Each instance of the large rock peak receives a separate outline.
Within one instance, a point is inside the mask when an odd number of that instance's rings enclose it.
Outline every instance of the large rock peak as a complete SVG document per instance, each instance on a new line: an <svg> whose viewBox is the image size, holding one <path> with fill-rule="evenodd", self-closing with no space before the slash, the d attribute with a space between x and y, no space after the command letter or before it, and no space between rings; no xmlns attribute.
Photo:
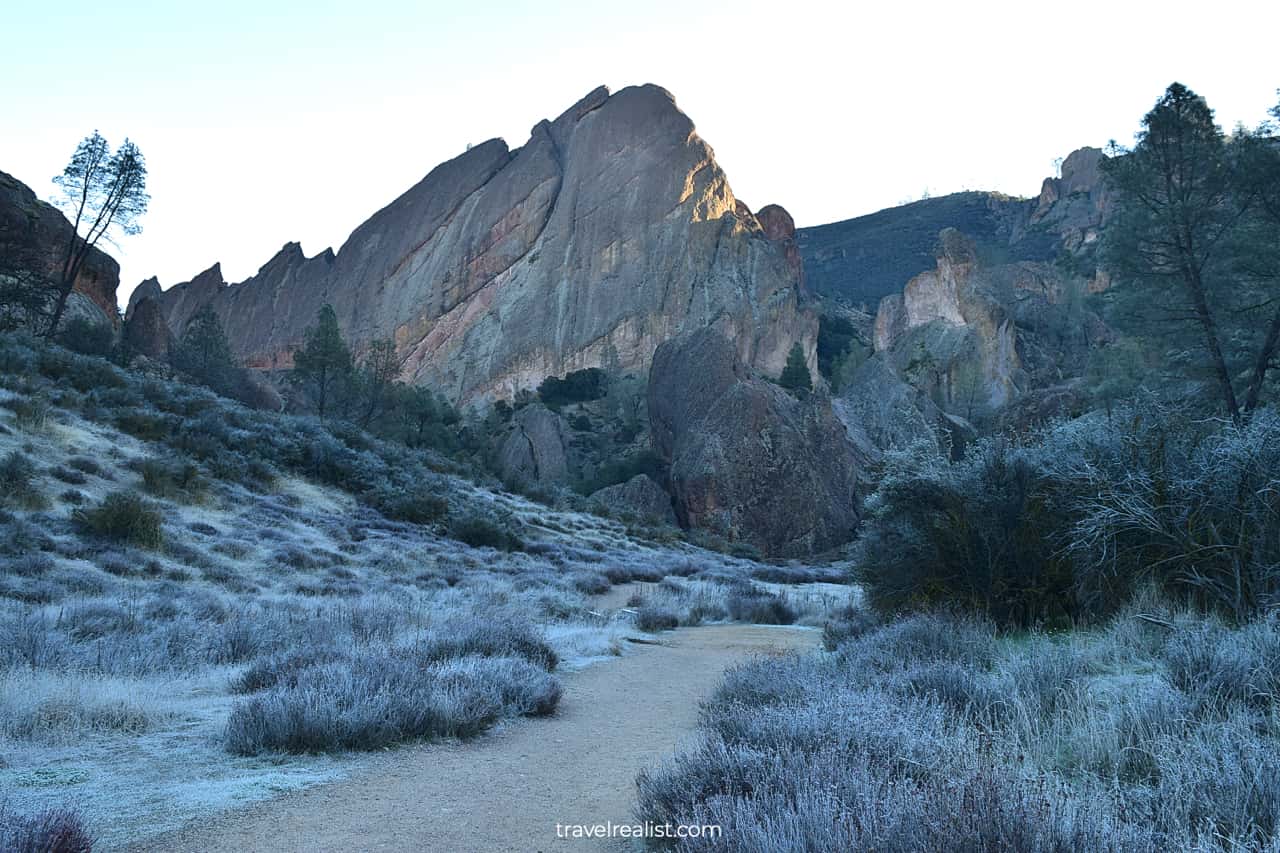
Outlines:
<svg viewBox="0 0 1280 853"><path fill-rule="evenodd" d="M166 315L175 333L203 303L220 312L236 350L253 366L284 367L321 305L331 303L346 334L358 348L376 338L394 339L408 380L431 385L461 403L511 395L550 376L595 366L643 375L659 343L688 330L715 323L725 330L745 364L776 375L796 341L812 355L817 321L802 305L801 268L790 217L778 206L767 207L756 217L737 201L712 152L667 90L648 84L611 93L601 86L554 119L536 124L525 146L511 151L502 140L490 140L433 169L423 180L358 227L338 252L307 259L292 243L242 284L210 286L206 275L161 294Z"/></svg>

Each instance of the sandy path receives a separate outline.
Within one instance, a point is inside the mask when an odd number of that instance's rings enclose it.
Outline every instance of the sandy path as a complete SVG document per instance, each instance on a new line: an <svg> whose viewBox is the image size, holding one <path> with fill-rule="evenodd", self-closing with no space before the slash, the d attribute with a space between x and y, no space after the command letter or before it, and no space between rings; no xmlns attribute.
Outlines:
<svg viewBox="0 0 1280 853"><path fill-rule="evenodd" d="M636 772L672 750L695 726L698 702L712 691L725 667L750 655L811 647L818 641L819 631L791 628L725 625L683 629L659 635L663 645L635 647L623 658L564 676L565 693L556 716L547 719L514 721L470 744L434 744L394 751L372 767L342 781L301 791L225 816L182 833L152 839L138 850L191 851L484 851L629 850L628 842L557 839L556 824L631 823Z"/></svg>

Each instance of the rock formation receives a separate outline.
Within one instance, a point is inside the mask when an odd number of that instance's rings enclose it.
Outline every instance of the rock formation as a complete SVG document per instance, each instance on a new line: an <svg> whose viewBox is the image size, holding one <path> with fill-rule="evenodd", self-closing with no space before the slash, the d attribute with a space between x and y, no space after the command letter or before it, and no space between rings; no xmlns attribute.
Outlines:
<svg viewBox="0 0 1280 853"><path fill-rule="evenodd" d="M72 225L55 207L38 199L31 189L10 175L0 171L0 274L25 273L44 279L54 286L61 275L67 244L72 232ZM116 261L102 251L94 249L87 256L75 281L67 315L91 318L118 325L118 314L116 292L119 282L119 267Z"/></svg>
<svg viewBox="0 0 1280 853"><path fill-rule="evenodd" d="M800 342L812 366L817 322L801 305L800 263L789 215L776 206L763 210L763 223L735 198L710 149L665 90L651 85L619 90L596 89L560 116L534 126L528 144L512 152L502 140L489 140L431 171L421 182L360 226L339 250L307 259L296 244L288 244L251 279L227 286L217 267L158 296L175 334L199 307L210 302L221 316L236 352L253 367L284 368L322 304L333 304L345 334L359 348L378 338L392 338L403 361L402 378L431 386L461 405L536 387L543 378L597 365L643 375L658 344L689 330L719 321L744 363L776 376L794 342Z"/></svg>
<svg viewBox="0 0 1280 853"><path fill-rule="evenodd" d="M663 344L655 354L649 380L648 403L653 444L670 466L669 478L677 515L685 526L711 529L733 540L748 541L769 556L801 556L848 541L857 523L859 457L826 398L815 393L798 400L772 382L753 376L731 339L716 327L705 327Z"/></svg>
<svg viewBox="0 0 1280 853"><path fill-rule="evenodd" d="M677 524L677 520L670 497L662 487L647 475L639 474L625 482L603 488L591 494L591 500L611 511L635 514L645 518L652 518L673 526Z"/></svg>
<svg viewBox="0 0 1280 853"><path fill-rule="evenodd" d="M887 296L881 301L875 324L875 348L877 352L891 351L917 329L932 326L933 336L915 335L914 342L936 361L948 362L938 368L947 371L939 378L945 383L954 383L958 378L954 373L958 368L955 357L966 345L975 347L976 364L971 367L980 372L968 381L981 383L980 388L965 388L966 393L979 395L984 406L994 409L1004 405L1017 391L1017 375L1020 370L1013 323L1000 303L981 286L981 279L976 273L978 261L974 242L954 229L944 229L938 240L936 270L920 274L907 283L902 294ZM898 346L900 352L907 351L907 358L916 358L917 353ZM961 329L967 334L960 336L947 334L951 329Z"/></svg>
<svg viewBox="0 0 1280 853"><path fill-rule="evenodd" d="M123 325L121 339L126 351L133 355L140 355L155 361L163 361L168 359L173 340L158 300L151 298L140 299L136 304L131 297L129 312Z"/></svg>
<svg viewBox="0 0 1280 853"><path fill-rule="evenodd" d="M560 415L539 404L521 407L514 415L511 431L502 445L498 455L498 472L505 482L518 486L560 484L567 481L569 470L567 449L569 429Z"/></svg>

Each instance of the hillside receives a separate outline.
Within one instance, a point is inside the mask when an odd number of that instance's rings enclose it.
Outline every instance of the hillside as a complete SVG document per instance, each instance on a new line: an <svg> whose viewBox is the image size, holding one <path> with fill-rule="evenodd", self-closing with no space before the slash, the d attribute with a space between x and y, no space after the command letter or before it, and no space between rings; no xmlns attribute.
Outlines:
<svg viewBox="0 0 1280 853"><path fill-rule="evenodd" d="M980 260L989 265L1019 261L1051 262L1065 250L1072 253L1080 251L1084 230L1098 227L1102 210L1099 149L1081 148L1063 160L1061 177L1046 178L1039 196L1029 200L992 192L964 192L926 199L844 221L799 229L796 238L804 264L807 284L816 294L873 312L881 298L900 291L914 276L933 268L938 234L947 227L957 229L975 242Z"/></svg>
<svg viewBox="0 0 1280 853"><path fill-rule="evenodd" d="M0 339L0 564L0 755L0 787L8 792L7 807L25 810L75 802L105 847L178 826L196 816L349 773L352 760L304 756L378 749L399 742L472 737L507 717L552 713L560 696L559 672L618 654L636 630L754 617L760 608L783 607L789 622L801 615L751 577L802 581L839 577L840 572L765 567L683 544L669 530L550 508L467 480L455 462L385 443L346 427L331 431L313 419L252 411L203 389L131 373L98 359L8 334ZM638 579L653 585L652 610L620 623L603 617L591 598ZM302 712L319 695L336 705Z"/></svg>

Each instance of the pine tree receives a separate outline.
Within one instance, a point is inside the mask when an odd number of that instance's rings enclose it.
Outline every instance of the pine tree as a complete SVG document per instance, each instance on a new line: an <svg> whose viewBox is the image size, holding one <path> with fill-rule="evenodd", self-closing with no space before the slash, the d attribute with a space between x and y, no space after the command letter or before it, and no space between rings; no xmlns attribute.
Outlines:
<svg viewBox="0 0 1280 853"><path fill-rule="evenodd" d="M351 352L341 335L336 315L331 305L325 304L317 314L317 323L306 331L304 346L294 353L294 365L289 377L309 398L321 420L340 402L340 396L350 380L353 372L353 362Z"/></svg>
<svg viewBox="0 0 1280 853"><path fill-rule="evenodd" d="M782 387L792 391L801 390L812 391L812 382L803 351L798 342L793 345L790 351L785 365L778 382Z"/></svg>
<svg viewBox="0 0 1280 853"><path fill-rule="evenodd" d="M219 317L210 306L206 305L189 322L180 340L174 348L170 357L173 367L198 382L223 395L233 396L242 383L242 370L234 357Z"/></svg>
<svg viewBox="0 0 1280 853"><path fill-rule="evenodd" d="M1185 323L1197 331L1193 337L1175 332L1168 339L1176 346L1198 339L1198 361L1206 366L1228 414L1239 422L1242 409L1233 382L1232 329L1223 325L1239 315L1241 293L1229 271L1229 236L1239 221L1245 203L1233 189L1233 178L1226 141L1205 100L1181 84L1173 83L1147 115L1132 151L1113 147L1104 169L1117 202L1107 230L1104 258L1120 285L1112 297L1127 301L1133 315L1143 314L1147 329L1154 324L1170 331Z"/></svg>

